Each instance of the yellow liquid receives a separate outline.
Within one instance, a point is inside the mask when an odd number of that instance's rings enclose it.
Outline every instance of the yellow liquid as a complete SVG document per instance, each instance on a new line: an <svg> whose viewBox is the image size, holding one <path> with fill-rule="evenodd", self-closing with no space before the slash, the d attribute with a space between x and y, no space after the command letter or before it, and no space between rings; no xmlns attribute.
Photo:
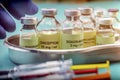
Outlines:
<svg viewBox="0 0 120 80"><path fill-rule="evenodd" d="M44 32L39 32L38 37L39 35L39 43L38 48L41 49L60 49L60 33L58 32L46 31L42 31Z"/></svg>
<svg viewBox="0 0 120 80"><path fill-rule="evenodd" d="M78 31L69 31L69 30L65 32L67 33L64 32L60 34L62 34L61 37L61 48L64 49L72 49L79 48L83 48L83 32ZM68 32L69 32L69 34L67 34ZM70 32L72 33L70 35Z"/></svg>
<svg viewBox="0 0 120 80"><path fill-rule="evenodd" d="M107 44L111 44L115 43L115 38L114 33L110 32L112 33L97 33L96 38L96 44L99 45Z"/></svg>
<svg viewBox="0 0 120 80"><path fill-rule="evenodd" d="M23 47L30 48L37 48L38 44L38 39L37 35L35 35L31 33L29 34L25 34L20 37L20 41L19 45Z"/></svg>
<svg viewBox="0 0 120 80"><path fill-rule="evenodd" d="M95 46L96 44L96 31L95 30L92 30L88 31L84 31L84 49L86 47Z"/></svg>

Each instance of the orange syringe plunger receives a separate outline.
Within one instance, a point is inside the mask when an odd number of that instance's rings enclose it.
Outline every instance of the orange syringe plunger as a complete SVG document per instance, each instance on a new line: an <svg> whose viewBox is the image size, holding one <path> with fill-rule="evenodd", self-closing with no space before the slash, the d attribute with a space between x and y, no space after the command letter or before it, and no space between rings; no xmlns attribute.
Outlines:
<svg viewBox="0 0 120 80"><path fill-rule="evenodd" d="M93 75L83 76L74 78L71 80L110 80L110 72L107 72L105 73Z"/></svg>

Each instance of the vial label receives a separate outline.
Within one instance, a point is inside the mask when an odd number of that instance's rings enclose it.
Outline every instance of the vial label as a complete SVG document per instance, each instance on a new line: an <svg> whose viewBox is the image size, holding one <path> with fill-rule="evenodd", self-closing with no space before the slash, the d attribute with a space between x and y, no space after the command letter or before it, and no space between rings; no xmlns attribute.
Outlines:
<svg viewBox="0 0 120 80"><path fill-rule="evenodd" d="M88 31L84 31L84 49L86 47L95 46L96 44L96 31L95 30L92 30Z"/></svg>
<svg viewBox="0 0 120 80"><path fill-rule="evenodd" d="M37 35L35 35L32 33L28 34L25 34L21 35L20 42L20 44L19 45L23 47L32 48L37 48L38 44L38 39Z"/></svg>
<svg viewBox="0 0 120 80"><path fill-rule="evenodd" d="M83 48L83 32L77 31L79 32L73 31L72 30L71 34L62 33L61 37L62 36L61 42L62 44L61 45L62 49L72 49L79 48ZM65 31L68 32L70 33L70 31Z"/></svg>
<svg viewBox="0 0 120 80"><path fill-rule="evenodd" d="M39 43L38 48L43 49L60 49L60 33L58 32L44 31L43 32L39 32L38 37L39 35Z"/></svg>
<svg viewBox="0 0 120 80"><path fill-rule="evenodd" d="M114 33L106 33L108 34L102 33L98 33L96 36L96 44L99 45L107 44L111 44L115 43L115 38Z"/></svg>

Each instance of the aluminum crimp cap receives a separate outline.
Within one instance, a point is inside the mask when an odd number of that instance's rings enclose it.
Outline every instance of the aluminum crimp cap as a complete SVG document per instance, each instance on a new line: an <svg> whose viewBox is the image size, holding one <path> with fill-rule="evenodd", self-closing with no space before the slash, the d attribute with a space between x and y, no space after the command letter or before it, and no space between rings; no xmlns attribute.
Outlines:
<svg viewBox="0 0 120 80"><path fill-rule="evenodd" d="M104 13L103 10L96 10L95 13L96 16L100 16L105 14Z"/></svg>
<svg viewBox="0 0 120 80"><path fill-rule="evenodd" d="M77 8L80 10L81 14L83 14L88 15L92 13L93 9L89 7L84 7L82 8Z"/></svg>
<svg viewBox="0 0 120 80"><path fill-rule="evenodd" d="M66 9L64 13L66 17L67 16L80 16L80 11L76 9Z"/></svg>
<svg viewBox="0 0 120 80"><path fill-rule="evenodd" d="M106 25L112 25L113 23L113 18L100 18L100 20L99 24Z"/></svg>
<svg viewBox="0 0 120 80"><path fill-rule="evenodd" d="M53 16L57 14L57 10L54 8L44 8L40 10L42 11L42 15L47 16Z"/></svg>
<svg viewBox="0 0 120 80"><path fill-rule="evenodd" d="M27 25L33 25L37 23L37 17L34 17L29 16L25 17L21 17L21 23Z"/></svg>
<svg viewBox="0 0 120 80"><path fill-rule="evenodd" d="M113 9L108 9L108 12L119 12L119 9L115 8Z"/></svg>

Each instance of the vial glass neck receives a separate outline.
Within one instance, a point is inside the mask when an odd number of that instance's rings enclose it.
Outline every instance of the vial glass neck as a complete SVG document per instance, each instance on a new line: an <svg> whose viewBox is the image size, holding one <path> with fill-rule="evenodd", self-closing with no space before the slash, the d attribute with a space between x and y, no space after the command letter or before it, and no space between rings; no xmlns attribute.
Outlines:
<svg viewBox="0 0 120 80"><path fill-rule="evenodd" d="M118 16L118 12L109 12L109 15L112 17L117 17Z"/></svg>
<svg viewBox="0 0 120 80"><path fill-rule="evenodd" d="M91 17L91 14L81 14L81 16L86 17Z"/></svg>
<svg viewBox="0 0 120 80"><path fill-rule="evenodd" d="M102 15L97 15L95 17L103 18L102 17L104 16Z"/></svg>
<svg viewBox="0 0 120 80"><path fill-rule="evenodd" d="M80 20L81 19L83 19L81 20L87 22L85 21L90 22L92 21L92 16L89 14L81 14Z"/></svg>
<svg viewBox="0 0 120 80"><path fill-rule="evenodd" d="M95 27L95 21L92 16L91 14L81 14L80 21L81 19L82 23L88 23L86 24L90 23L91 25L91 23L94 24Z"/></svg>
<svg viewBox="0 0 120 80"><path fill-rule="evenodd" d="M108 25L100 24L99 27L99 29L112 29L112 25Z"/></svg>
<svg viewBox="0 0 120 80"><path fill-rule="evenodd" d="M66 19L70 21L75 21L79 20L79 16L66 16Z"/></svg>
<svg viewBox="0 0 120 80"><path fill-rule="evenodd" d="M35 29L35 25L23 25L23 28L21 29L30 30Z"/></svg>
<svg viewBox="0 0 120 80"><path fill-rule="evenodd" d="M41 21L43 21L43 19L47 19L48 21L52 19L56 21L54 22L58 25L60 25L60 24L57 20L54 15L50 16L48 16L44 15L40 21L38 23L38 24L42 22Z"/></svg>
<svg viewBox="0 0 120 80"><path fill-rule="evenodd" d="M55 16L53 15L44 15L43 17L51 18L55 18Z"/></svg>

